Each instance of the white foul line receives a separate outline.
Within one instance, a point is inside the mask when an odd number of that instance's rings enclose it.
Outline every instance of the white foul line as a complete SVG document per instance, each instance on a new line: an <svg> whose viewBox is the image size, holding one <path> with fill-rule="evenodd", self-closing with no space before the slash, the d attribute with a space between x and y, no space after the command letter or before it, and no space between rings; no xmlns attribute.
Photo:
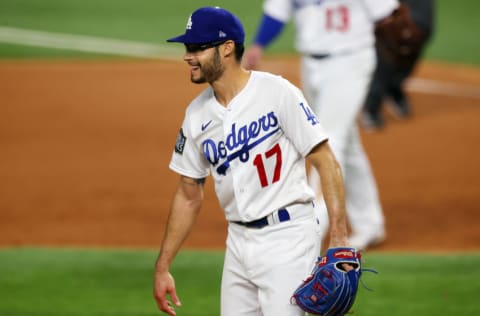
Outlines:
<svg viewBox="0 0 480 316"><path fill-rule="evenodd" d="M77 51L134 57L166 59L180 60L183 53L183 49L177 46L172 46L158 45L139 42L72 34L65 34L0 26L0 42L31 46L36 46ZM410 78L407 82L407 89L416 92L465 97L480 98L480 86L438 81L436 80L417 78Z"/></svg>
<svg viewBox="0 0 480 316"><path fill-rule="evenodd" d="M441 95L452 96L475 98L480 98L480 86L476 85L469 85L467 84L441 81L419 78L410 78L407 83L406 88L411 91L419 92L424 93L428 93Z"/></svg>
<svg viewBox="0 0 480 316"><path fill-rule="evenodd" d="M183 51L178 47L171 47L130 41L79 35L54 33L42 31L30 30L0 26L0 42L31 46L37 46L50 48L71 50L94 53L101 53L105 54L147 58L175 59L180 60L179 56Z"/></svg>

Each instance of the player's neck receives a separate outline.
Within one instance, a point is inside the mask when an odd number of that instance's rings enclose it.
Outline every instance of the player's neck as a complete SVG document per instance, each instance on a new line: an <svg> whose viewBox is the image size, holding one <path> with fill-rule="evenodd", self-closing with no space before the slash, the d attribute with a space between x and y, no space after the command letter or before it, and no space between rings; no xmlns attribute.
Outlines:
<svg viewBox="0 0 480 316"><path fill-rule="evenodd" d="M215 94L217 101L222 105L226 107L231 101L246 85L250 77L251 72L244 69L240 67L233 67L225 71L221 78L211 84Z"/></svg>

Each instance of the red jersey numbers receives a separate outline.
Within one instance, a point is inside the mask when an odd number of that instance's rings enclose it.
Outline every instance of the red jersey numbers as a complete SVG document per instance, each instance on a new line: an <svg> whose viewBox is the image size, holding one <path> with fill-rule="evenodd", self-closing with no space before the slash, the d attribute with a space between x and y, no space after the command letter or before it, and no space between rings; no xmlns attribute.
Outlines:
<svg viewBox="0 0 480 316"><path fill-rule="evenodd" d="M258 154L254 157L253 164L256 166L259 179L261 186L264 187L268 186L269 184L277 182L280 178L281 174L282 158L281 146L277 143L274 147L264 153L264 155ZM273 176L268 177L266 172L265 163L274 163L274 171ZM271 180L271 182L268 181Z"/></svg>
<svg viewBox="0 0 480 316"><path fill-rule="evenodd" d="M337 7L331 8L327 8L326 13L326 30L330 32L331 31L345 32L349 30L350 26L350 22L349 9L347 6L342 5Z"/></svg>

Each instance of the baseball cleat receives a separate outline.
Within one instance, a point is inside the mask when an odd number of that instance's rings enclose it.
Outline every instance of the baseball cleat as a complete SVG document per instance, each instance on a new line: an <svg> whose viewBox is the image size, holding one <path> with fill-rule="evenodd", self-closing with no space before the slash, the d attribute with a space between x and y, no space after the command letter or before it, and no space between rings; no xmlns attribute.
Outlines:
<svg viewBox="0 0 480 316"><path fill-rule="evenodd" d="M383 229L372 233L373 232L367 233L355 233L349 237L350 246L355 248L358 250L362 251L367 249L378 245L384 242L386 238L386 234Z"/></svg>
<svg viewBox="0 0 480 316"><path fill-rule="evenodd" d="M373 131L378 130L384 127L384 122L380 114L375 114L371 113L368 111L363 111L360 119L362 127L367 131Z"/></svg>
<svg viewBox="0 0 480 316"><path fill-rule="evenodd" d="M389 111L395 118L400 119L404 119L410 117L412 113L411 112L411 108L406 96L403 93L402 95L395 97L390 98L387 103L387 108Z"/></svg>

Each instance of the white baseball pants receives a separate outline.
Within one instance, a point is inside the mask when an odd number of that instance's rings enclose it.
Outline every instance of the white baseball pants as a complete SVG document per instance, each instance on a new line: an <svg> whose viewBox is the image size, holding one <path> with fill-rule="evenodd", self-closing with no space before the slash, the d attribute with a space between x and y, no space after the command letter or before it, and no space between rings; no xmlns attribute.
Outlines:
<svg viewBox="0 0 480 316"><path fill-rule="evenodd" d="M349 219L349 223L354 233L366 233L384 228L384 217L378 196L376 184L368 159L364 151L359 134L356 119L363 105L376 61L374 48L367 48L354 53L329 57L322 59L315 59L307 56L302 59L302 81L304 92L311 106L318 116L319 120L330 136L329 142L332 149L341 166L344 177L346 189L347 214ZM328 215L323 201L319 203L321 212L320 216L324 232L328 225ZM319 178L316 170L311 170L310 175L310 185L319 193Z"/></svg>
<svg viewBox="0 0 480 316"><path fill-rule="evenodd" d="M290 303L290 299L294 291L311 272L315 262L320 253L320 235L318 222L311 203L299 204L287 208L293 218L289 221L270 225L260 229L250 228L233 223L229 224L228 229L227 246L222 279L221 294L221 316L304 316L305 314L299 307Z"/></svg>

